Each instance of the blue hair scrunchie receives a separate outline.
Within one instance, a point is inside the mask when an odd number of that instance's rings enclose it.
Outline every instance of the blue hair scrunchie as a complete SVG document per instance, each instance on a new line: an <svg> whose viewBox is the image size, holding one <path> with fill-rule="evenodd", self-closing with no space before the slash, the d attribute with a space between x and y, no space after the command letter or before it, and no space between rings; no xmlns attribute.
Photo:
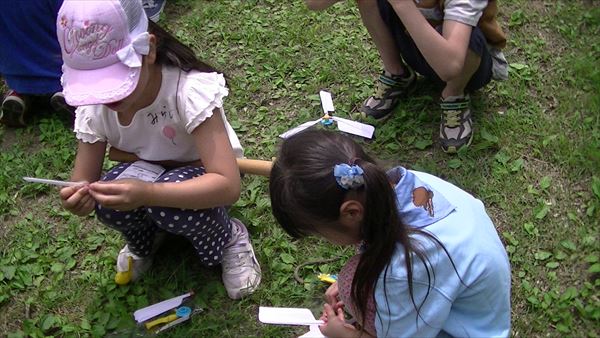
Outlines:
<svg viewBox="0 0 600 338"><path fill-rule="evenodd" d="M357 165L338 164L334 166L334 175L339 186L347 190L350 189L355 189L360 187L364 185L364 178L363 176L364 172L362 168Z"/></svg>

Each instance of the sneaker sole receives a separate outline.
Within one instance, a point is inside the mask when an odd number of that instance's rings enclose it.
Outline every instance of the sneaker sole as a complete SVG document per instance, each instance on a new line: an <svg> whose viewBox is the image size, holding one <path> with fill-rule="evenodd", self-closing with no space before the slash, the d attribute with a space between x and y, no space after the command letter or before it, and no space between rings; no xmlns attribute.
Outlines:
<svg viewBox="0 0 600 338"><path fill-rule="evenodd" d="M5 100L2 106L2 117L1 122L6 125L10 127L26 127L25 118L25 105L24 101L20 100L13 99Z"/></svg>
<svg viewBox="0 0 600 338"><path fill-rule="evenodd" d="M473 133L471 133L471 135L467 143L461 146L457 149L456 147L452 146L448 147L448 149L444 149L443 145L441 148L444 153L449 154L456 154L461 149L469 147L471 145L473 138Z"/></svg>

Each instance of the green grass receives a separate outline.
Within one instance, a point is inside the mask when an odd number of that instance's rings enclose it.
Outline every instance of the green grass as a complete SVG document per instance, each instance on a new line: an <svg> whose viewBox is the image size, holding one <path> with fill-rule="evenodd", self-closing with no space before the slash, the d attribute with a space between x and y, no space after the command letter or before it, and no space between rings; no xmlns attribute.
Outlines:
<svg viewBox="0 0 600 338"><path fill-rule="evenodd" d="M598 244L600 209L600 12L597 1L543 1L502 0L500 21L510 36L505 52L512 65L508 82L493 83L475 96L476 133L471 149L456 156L446 156L435 145L438 116L436 108L437 89L420 80L416 95L402 103L390 121L376 125L376 140L362 143L374 154L388 162L434 173L468 190L484 201L509 252L512 268L513 337L600 336L600 266ZM242 197L230 211L249 226L264 276L260 290L243 301L229 301L220 281L220 270L201 268L194 258L193 250L184 243L175 243L164 248L148 276L134 285L117 288L113 281L115 255L123 244L117 233L102 226L93 217L79 218L62 211L55 188L23 184L21 175L65 179L69 176L76 146L71 132L57 118L44 114L25 130L0 129L0 324L0 332L9 336L134 336L139 333L131 315L136 309L194 289L197 293L194 301L206 311L164 336L179 337L241 337L248 336L287 337L301 334L303 329L262 325L257 320L258 305L308 307L318 315L325 286L315 279L318 272L337 272L344 262L309 265L301 270L304 286L293 279L294 268L305 261L339 255L350 256L352 250L333 247L315 239L292 241L275 223L270 211L266 178L245 176ZM308 12L300 1L253 0L197 1L169 0L161 23L187 44L192 45L200 57L227 73L231 90L224 107L250 158L270 159L277 152L278 134L302 122L320 117L318 90L332 91L337 114L348 117L371 92L380 65L375 51L351 1L321 13Z"/></svg>

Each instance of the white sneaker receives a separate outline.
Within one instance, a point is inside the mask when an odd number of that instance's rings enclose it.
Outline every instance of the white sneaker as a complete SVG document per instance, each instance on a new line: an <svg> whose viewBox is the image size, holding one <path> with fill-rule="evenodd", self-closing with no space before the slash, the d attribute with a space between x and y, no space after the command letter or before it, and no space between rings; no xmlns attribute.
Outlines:
<svg viewBox="0 0 600 338"><path fill-rule="evenodd" d="M149 269L152 264L154 254L159 248L167 234L161 231L157 231L154 238L153 247L149 256L147 257L140 257L131 252L127 244L120 251L117 258L117 272L115 276L115 282L119 285L125 285L131 282L135 282L137 280Z"/></svg>
<svg viewBox="0 0 600 338"><path fill-rule="evenodd" d="M232 234L232 239L224 249L222 265L222 278L229 297L233 299L239 299L254 292L259 286L261 279L261 270L258 262L255 256L252 245L250 241L248 231L242 222L234 218L231 218Z"/></svg>
<svg viewBox="0 0 600 338"><path fill-rule="evenodd" d="M136 280L148 270L152 264L152 256L146 257L139 257L130 251L128 245L125 245L120 251L117 258L117 272L115 276L115 282L119 285L125 285Z"/></svg>

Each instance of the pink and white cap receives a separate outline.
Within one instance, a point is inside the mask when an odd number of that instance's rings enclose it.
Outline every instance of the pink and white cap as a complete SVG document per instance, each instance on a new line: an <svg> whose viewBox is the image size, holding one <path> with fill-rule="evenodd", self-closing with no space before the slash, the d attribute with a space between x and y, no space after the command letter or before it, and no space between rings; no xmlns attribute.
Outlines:
<svg viewBox="0 0 600 338"><path fill-rule="evenodd" d="M64 0L57 17L57 36L62 49L63 65L62 84L66 102L74 106L110 103L121 100L131 94L136 87L139 79L142 63L142 55L147 55L149 51L148 21L140 0Z"/></svg>

